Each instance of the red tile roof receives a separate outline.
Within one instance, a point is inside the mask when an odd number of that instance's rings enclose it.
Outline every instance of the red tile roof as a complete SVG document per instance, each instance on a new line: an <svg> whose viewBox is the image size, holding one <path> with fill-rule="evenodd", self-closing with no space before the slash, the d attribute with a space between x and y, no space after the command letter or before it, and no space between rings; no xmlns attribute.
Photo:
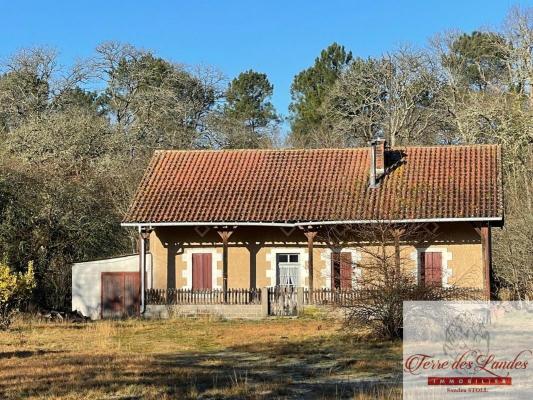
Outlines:
<svg viewBox="0 0 533 400"><path fill-rule="evenodd" d="M441 219L446 218L503 218L500 147L495 145L469 146L408 147L396 149L387 154L401 154L401 161L382 179L379 188L368 188L370 148L291 150L168 151L156 151L140 184L132 204L124 219L124 223L199 222L284 222L291 223L316 221Z"/></svg>

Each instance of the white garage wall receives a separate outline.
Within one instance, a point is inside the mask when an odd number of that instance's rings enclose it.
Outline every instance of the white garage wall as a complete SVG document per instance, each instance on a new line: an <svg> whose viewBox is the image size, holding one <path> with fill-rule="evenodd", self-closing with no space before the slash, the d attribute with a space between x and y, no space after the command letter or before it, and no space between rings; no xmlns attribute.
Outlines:
<svg viewBox="0 0 533 400"><path fill-rule="evenodd" d="M72 311L78 310L84 315L94 319L99 319L101 314L101 272L139 272L139 256L135 255L127 256L80 263L75 263L72 268ZM146 287L150 289L152 280L151 263L151 255L147 254L146 260L147 280Z"/></svg>

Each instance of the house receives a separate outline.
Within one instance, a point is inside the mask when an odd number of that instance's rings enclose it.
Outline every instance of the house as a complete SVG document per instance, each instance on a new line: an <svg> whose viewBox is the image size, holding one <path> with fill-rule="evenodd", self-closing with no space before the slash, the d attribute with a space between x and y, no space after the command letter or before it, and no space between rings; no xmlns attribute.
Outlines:
<svg viewBox="0 0 533 400"><path fill-rule="evenodd" d="M339 275L348 279L359 272L357 262L362 255L348 243L340 248L318 240L320 230L337 226L373 224L385 221L397 224L423 224L438 233L425 243L406 244L411 255L413 273L424 280L424 271L432 271L431 278L444 286L454 284L482 289L489 296L491 281L491 228L504 224L500 146L494 145L448 146L388 148L383 139L374 139L367 148L324 149L156 151L147 169L122 225L137 228L141 239L140 263L143 270L148 249L152 258L152 276L149 288L145 276L141 275L142 289L172 290L177 289L211 290L220 289L223 293L232 288L258 288L282 285L305 287L313 290L339 287Z"/></svg>

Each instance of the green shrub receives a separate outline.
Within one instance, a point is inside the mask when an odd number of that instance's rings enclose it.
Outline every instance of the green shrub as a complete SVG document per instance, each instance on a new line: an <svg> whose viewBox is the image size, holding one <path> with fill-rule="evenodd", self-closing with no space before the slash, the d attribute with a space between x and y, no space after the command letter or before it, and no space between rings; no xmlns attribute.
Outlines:
<svg viewBox="0 0 533 400"><path fill-rule="evenodd" d="M9 267L5 262L0 262L0 330L4 330L8 329L12 321L13 314L17 311L21 304L29 298L35 285L35 281L33 265L30 261L26 273L13 273Z"/></svg>

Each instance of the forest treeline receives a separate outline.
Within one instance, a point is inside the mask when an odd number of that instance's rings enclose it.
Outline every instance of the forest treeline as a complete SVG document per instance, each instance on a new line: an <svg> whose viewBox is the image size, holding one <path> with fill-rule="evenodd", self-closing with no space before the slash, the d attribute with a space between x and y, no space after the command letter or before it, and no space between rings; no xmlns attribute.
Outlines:
<svg viewBox="0 0 533 400"><path fill-rule="evenodd" d="M32 260L37 284L34 300L43 307L69 307L71 263L132 252L136 246L136 232L121 228L119 224L154 149L199 149L289 147L345 147L365 145L376 134L384 135L392 146L491 143L500 143L504 150L504 175L506 208L505 229L494 231L494 265L499 285L515 297L525 298L533 293L533 154L533 8L512 8L499 29L444 33L433 37L423 49L403 47L379 57L362 58L335 42L321 52L311 66L297 74L292 82L290 114L283 118L270 101L274 88L265 72L245 71L230 81L214 67L183 65L127 44L110 42L99 45L91 58L79 61L67 68L60 65L56 51L45 47L20 50L1 64L0 84L0 253L8 264L21 272ZM283 135L284 123L290 129Z"/></svg>

